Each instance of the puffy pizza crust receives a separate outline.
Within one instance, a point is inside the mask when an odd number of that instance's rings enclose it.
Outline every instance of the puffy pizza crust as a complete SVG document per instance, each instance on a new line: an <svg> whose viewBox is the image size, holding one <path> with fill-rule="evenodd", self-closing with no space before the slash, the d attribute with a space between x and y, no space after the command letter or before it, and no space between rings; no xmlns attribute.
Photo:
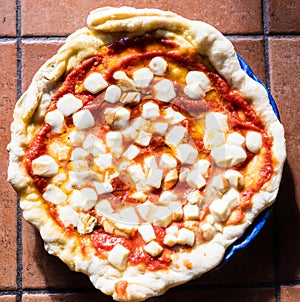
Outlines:
<svg viewBox="0 0 300 302"><path fill-rule="evenodd" d="M199 21L191 21L173 13L154 9L137 9L129 7L114 8L110 7L104 7L91 12L87 20L88 27L78 30L67 39L65 45L60 48L57 54L45 63L35 75L28 89L16 104L11 129L11 141L8 147L10 158L8 172L8 179L19 194L24 217L38 228L45 243L45 247L48 252L59 257L73 270L87 274L95 287L119 301L142 301L149 297L162 294L169 288L197 277L217 266L223 258L226 248L244 233L246 229L261 211L272 204L276 196L279 186L284 162L286 158L284 132L283 127L277 119L269 103L268 95L263 87L252 79L241 69L233 46L223 35L210 25ZM130 36L138 36L151 31L156 37L167 37L198 50L200 54L207 56L214 67L228 81L231 86L238 91L253 105L268 129L273 139L272 153L277 162L274 168L274 173L270 181L263 186L262 190L253 197L253 207L246 214L245 222L236 226L228 226L211 241L196 247L189 253L184 253L174 256L169 270L150 272L139 266L130 266L123 272L113 268L107 261L98 258L93 248L88 248L85 257L81 252L80 244L77 237L66 238L63 232L50 217L39 193L34 186L22 163L25 151L31 139L43 120L51 99L57 89L64 74L72 69L86 58L97 54L99 48L121 38L125 35ZM119 281L128 281L126 295L121 294L118 288Z"/></svg>

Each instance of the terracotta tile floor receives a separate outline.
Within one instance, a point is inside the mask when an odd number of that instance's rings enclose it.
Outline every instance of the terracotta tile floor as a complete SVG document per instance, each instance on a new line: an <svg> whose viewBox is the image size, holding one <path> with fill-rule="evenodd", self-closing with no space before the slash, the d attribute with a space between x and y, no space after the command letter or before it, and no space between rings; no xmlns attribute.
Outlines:
<svg viewBox="0 0 300 302"><path fill-rule="evenodd" d="M300 300L300 168L300 72L300 0L246 0L185 1L173 0L158 1L114 0L102 0L101 5L130 5L138 7L153 7L171 10L189 18L203 20L215 26L230 38L237 50L251 66L254 71L269 87L278 105L281 118L286 130L288 158L284 171L283 179L275 206L270 218L263 229L249 247L235 255L230 261L217 270L199 279L169 291L161 297L150 301L178 301L195 299L209 301L270 301L295 302ZM17 197L6 181L7 157L5 148L10 138L9 130L15 101L28 86L32 76L42 63L54 53L72 31L84 25L87 13L98 6L99 1L23 0L10 1L0 0L0 134L1 138L0 151L3 159L0 164L1 171L0 176L1 185L0 192L0 302L22 301L27 302L54 302L112 301L94 289L84 275L73 273L61 262L44 251L42 241L33 227L23 220L17 205Z"/></svg>

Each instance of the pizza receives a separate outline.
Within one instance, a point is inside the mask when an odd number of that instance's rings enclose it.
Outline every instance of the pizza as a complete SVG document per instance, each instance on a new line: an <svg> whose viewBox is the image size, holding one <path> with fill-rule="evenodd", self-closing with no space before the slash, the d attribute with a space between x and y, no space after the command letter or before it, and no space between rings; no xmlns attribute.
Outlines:
<svg viewBox="0 0 300 302"><path fill-rule="evenodd" d="M19 195L24 218L38 228L49 253L57 256L73 270L87 274L94 286L118 301L141 301L150 297L163 294L167 289L196 278L215 267L222 261L227 248L242 235L258 214L274 202L280 182L285 156L285 142L283 128L273 111L265 88L247 75L241 68L234 47L221 33L206 23L186 19L173 13L154 9L117 8L105 7L91 12L87 19L87 27L80 29L68 37L65 44L39 69L27 90L16 104L11 131L11 141L8 147L10 157L8 179Z"/></svg>

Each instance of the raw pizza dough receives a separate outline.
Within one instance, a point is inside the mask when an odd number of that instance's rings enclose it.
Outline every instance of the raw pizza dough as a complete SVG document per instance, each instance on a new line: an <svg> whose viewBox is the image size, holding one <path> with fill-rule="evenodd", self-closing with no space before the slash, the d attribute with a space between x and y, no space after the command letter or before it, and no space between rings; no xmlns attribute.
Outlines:
<svg viewBox="0 0 300 302"><path fill-rule="evenodd" d="M241 69L232 44L212 26L202 22L189 20L170 12L153 9L118 8L104 7L91 12L87 19L87 25L70 36L55 56L48 60L35 75L28 89L16 104L11 129L12 135L8 149L10 157L8 179L19 195L24 218L38 228L49 253L57 256L73 270L87 274L95 287L119 301L141 301L150 297L163 294L167 289L196 278L215 267L222 261L226 248L240 237L261 211L273 203L279 187L285 155L284 129L273 112L265 89L251 78ZM195 103L213 94L215 83L209 75L213 72L230 86L233 93L241 97L253 109L262 125L262 131L235 131L227 113L211 108L191 117L187 109L170 105L179 95ZM207 67L206 71L192 70L182 64L177 66L175 56L163 56L162 50L196 56ZM96 58L109 46L117 61L108 61L109 68L121 61L120 69L109 75ZM130 56L125 47L138 54L158 48L158 53L140 61L126 70L124 56ZM121 175L130 195L127 203L122 200L119 205L113 193L117 186L113 179ZM249 205L241 205L248 188L260 177L260 173L266 173L265 183L248 198ZM83 64L92 70L74 87L63 82L73 73L79 78ZM145 152L159 135L165 146L159 154L155 148ZM206 151L202 154L192 134L194 130L199 134ZM97 118L92 104L100 105L99 101L107 105ZM268 147L271 172L263 169ZM133 250L147 259L147 265L131 254ZM92 132L100 118L106 128ZM176 191L175 183L182 185L182 189ZM187 119L196 127L189 129ZM140 107L133 119L135 106ZM251 154L245 169L243 163ZM90 100L86 95L95 97Z"/></svg>

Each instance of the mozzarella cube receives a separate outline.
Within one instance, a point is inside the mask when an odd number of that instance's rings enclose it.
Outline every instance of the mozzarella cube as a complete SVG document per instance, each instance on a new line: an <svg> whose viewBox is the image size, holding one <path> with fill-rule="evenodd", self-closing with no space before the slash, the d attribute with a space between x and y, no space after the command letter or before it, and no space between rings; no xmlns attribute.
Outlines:
<svg viewBox="0 0 300 302"><path fill-rule="evenodd" d="M71 156L71 160L75 161L77 160L86 158L89 154L89 152L88 152L84 149L80 148L77 148L73 149Z"/></svg>
<svg viewBox="0 0 300 302"><path fill-rule="evenodd" d="M128 167L127 171L128 171L131 177L135 183L140 182L144 180L145 180L145 174L142 168L141 164L136 164Z"/></svg>
<svg viewBox="0 0 300 302"><path fill-rule="evenodd" d="M202 200L202 196L198 190L197 190L190 192L187 196L188 203L194 205L199 205L201 200Z"/></svg>
<svg viewBox="0 0 300 302"><path fill-rule="evenodd" d="M210 240L213 238L216 232L216 229L212 225L208 223L205 223L201 225L200 229L205 240L209 241Z"/></svg>
<svg viewBox="0 0 300 302"><path fill-rule="evenodd" d="M165 110L165 119L169 120L170 125L171 124L175 124L179 123L187 118L179 112L174 110L173 108L169 107L166 109Z"/></svg>
<svg viewBox="0 0 300 302"><path fill-rule="evenodd" d="M50 144L48 148L49 155L50 155L57 158L60 161L68 160L69 158L71 148L63 144L55 142L54 142Z"/></svg>
<svg viewBox="0 0 300 302"><path fill-rule="evenodd" d="M144 246L145 251L153 257L155 257L159 255L163 250L163 248L155 241L151 241L151 242Z"/></svg>
<svg viewBox="0 0 300 302"><path fill-rule="evenodd" d="M210 150L219 146L223 145L225 142L225 137L224 133L218 130L214 129L206 129L205 132L203 140L205 148Z"/></svg>
<svg viewBox="0 0 300 302"><path fill-rule="evenodd" d="M239 188L241 183L243 183L243 175L239 172L235 170L229 169L230 170L226 170L224 174L225 179L227 179L229 183L230 186L237 189Z"/></svg>
<svg viewBox="0 0 300 302"><path fill-rule="evenodd" d="M146 119L149 118L154 118L160 116L159 107L157 104L151 101L147 102L148 103L143 104L142 109L142 117Z"/></svg>
<svg viewBox="0 0 300 302"><path fill-rule="evenodd" d="M113 213L113 210L109 201L105 199L104 199L99 202L96 203L95 207L95 211L98 216L104 216L109 215Z"/></svg>
<svg viewBox="0 0 300 302"><path fill-rule="evenodd" d="M93 127L94 127L95 123L94 118L90 111L83 109L85 110L81 110L73 114L73 122L76 127L80 130L87 130Z"/></svg>
<svg viewBox="0 0 300 302"><path fill-rule="evenodd" d="M228 191L230 186L228 180L222 175L216 175L212 180L210 184L211 188L212 188L220 195L221 195Z"/></svg>
<svg viewBox="0 0 300 302"><path fill-rule="evenodd" d="M105 119L107 124L113 128L114 130L118 130L123 129L127 126L130 118L130 111L127 109L122 107L119 107L115 108L106 108L104 112Z"/></svg>
<svg viewBox="0 0 300 302"><path fill-rule="evenodd" d="M199 219L200 215L200 210L198 206L199 205L192 205L188 204L183 207L184 220L194 220Z"/></svg>
<svg viewBox="0 0 300 302"><path fill-rule="evenodd" d="M231 146L226 144L224 144L212 150L211 154L217 166L224 168L232 166L233 155L231 151Z"/></svg>
<svg viewBox="0 0 300 302"><path fill-rule="evenodd" d="M262 137L260 133L259 132L249 131L248 131L246 135L246 146L249 151L253 153L258 153L262 146Z"/></svg>
<svg viewBox="0 0 300 302"><path fill-rule="evenodd" d="M148 156L144 158L144 164L149 170L150 168L153 169L158 168L155 156L153 155L149 156Z"/></svg>
<svg viewBox="0 0 300 302"><path fill-rule="evenodd" d="M240 195L238 191L237 191L233 188L230 189L230 190L223 195L222 200L226 203L228 208L231 209L232 209L239 205L240 201Z"/></svg>
<svg viewBox="0 0 300 302"><path fill-rule="evenodd" d="M130 251L122 245L117 243L109 253L108 258L108 262L117 269L122 271L126 269L127 265L127 261Z"/></svg>
<svg viewBox="0 0 300 302"><path fill-rule="evenodd" d="M228 134L227 138L226 143L232 145L242 146L242 145L245 141L245 139L243 135L242 135L237 132L233 132L229 134Z"/></svg>
<svg viewBox="0 0 300 302"><path fill-rule="evenodd" d="M82 143L85 138L85 136L83 132L75 130L74 130L70 132L67 138L69 142L73 145L77 145L81 143Z"/></svg>
<svg viewBox="0 0 300 302"><path fill-rule="evenodd" d="M61 112L60 110L56 109L56 110L48 112L45 117L45 122L51 126L51 130L55 133L61 133L63 129L64 121L64 116Z"/></svg>
<svg viewBox="0 0 300 302"><path fill-rule="evenodd" d="M58 211L59 218L66 228L67 227L71 225L72 225L76 227L79 221L79 215L72 207L68 206L57 206L57 213Z"/></svg>
<svg viewBox="0 0 300 302"><path fill-rule="evenodd" d="M185 245L192 246L194 245L195 237L195 236L194 232L190 230L185 228L180 228L178 232L177 241L180 244Z"/></svg>
<svg viewBox="0 0 300 302"><path fill-rule="evenodd" d="M66 195L61 189L56 186L52 184L49 184L43 194L42 197L46 200L54 204L60 204L66 201Z"/></svg>
<svg viewBox="0 0 300 302"><path fill-rule="evenodd" d="M193 169L195 170L203 176L206 177L208 176L208 168L210 167L210 163L209 161L205 159L200 159L202 160L198 160L194 165Z"/></svg>
<svg viewBox="0 0 300 302"><path fill-rule="evenodd" d="M149 171L146 182L146 184L152 187L154 187L158 189L161 185L161 182L163 174L163 170L159 169L155 169L150 168Z"/></svg>
<svg viewBox="0 0 300 302"><path fill-rule="evenodd" d="M125 207L127 208L122 209L119 214L120 216L121 221L127 223L134 224L138 224L140 220L136 213L134 208L130 207Z"/></svg>
<svg viewBox="0 0 300 302"><path fill-rule="evenodd" d="M108 86L108 83L106 82L101 74L97 72L92 72L86 77L83 84L85 89L87 90L93 94L95 94L99 92Z"/></svg>
<svg viewBox="0 0 300 302"><path fill-rule="evenodd" d="M144 247L145 250L153 257L155 257L159 255L163 250L163 249L157 242L153 241L151 242Z"/></svg>
<svg viewBox="0 0 300 302"><path fill-rule="evenodd" d="M163 243L168 246L171 247L172 247L177 244L177 237L172 234L166 234L164 238L164 239Z"/></svg>
<svg viewBox="0 0 300 302"><path fill-rule="evenodd" d="M161 57L155 57L150 61L149 66L152 72L156 75L164 75L166 71L167 67L167 62Z"/></svg>
<svg viewBox="0 0 300 302"><path fill-rule="evenodd" d="M172 222L172 212L168 207L158 206L156 211L154 215L154 222L153 224L157 226L166 227Z"/></svg>
<svg viewBox="0 0 300 302"><path fill-rule="evenodd" d="M136 192L131 194L130 197L131 198L136 200L140 202L145 202L147 198L147 196L144 192L138 191Z"/></svg>
<svg viewBox="0 0 300 302"><path fill-rule="evenodd" d="M227 206L228 206L226 202L225 202L221 199L214 199L209 206L210 213L211 213L214 218L217 222L222 222L226 220L229 217L230 213L230 208L229 210Z"/></svg>
<svg viewBox="0 0 300 302"><path fill-rule="evenodd" d="M100 182L94 181L93 183L98 195L103 194L113 192L113 188L111 184L107 182L102 183Z"/></svg>
<svg viewBox="0 0 300 302"><path fill-rule="evenodd" d="M202 99L204 96L204 91L200 83L194 83L192 84L188 84L184 89L184 93L190 98L196 100L198 99Z"/></svg>
<svg viewBox="0 0 300 302"><path fill-rule="evenodd" d="M186 76L186 83L189 85L197 83L201 85L201 87L204 91L208 89L210 86L210 81L209 79L204 72L198 71L189 71Z"/></svg>
<svg viewBox="0 0 300 302"><path fill-rule="evenodd" d="M33 160L32 161L32 170L34 175L35 175L46 177L51 177L57 174L58 172L58 166L56 162L51 156L47 155L43 155Z"/></svg>
<svg viewBox="0 0 300 302"><path fill-rule="evenodd" d="M75 172L84 171L88 170L89 169L89 165L87 161L85 160L77 160L73 161L73 168Z"/></svg>
<svg viewBox="0 0 300 302"><path fill-rule="evenodd" d="M176 237L178 236L178 232L179 230L177 226L175 225L171 225L170 227L166 228L166 234L171 234L175 236Z"/></svg>
<svg viewBox="0 0 300 302"><path fill-rule="evenodd" d="M120 87L116 85L111 85L105 90L104 100L110 103L115 103L119 101L121 96L121 94L122 92Z"/></svg>
<svg viewBox="0 0 300 302"><path fill-rule="evenodd" d="M206 182L203 176L196 170L192 170L187 176L186 181L191 188L194 188L199 189L206 185Z"/></svg>
<svg viewBox="0 0 300 302"><path fill-rule="evenodd" d="M211 129L222 131L225 132L228 128L227 120L227 116L224 114L217 112L211 112L206 115L205 122L206 129L212 130Z"/></svg>
<svg viewBox="0 0 300 302"><path fill-rule="evenodd" d="M97 219L89 214L87 213L80 213L79 215L79 219L77 227L77 230L79 234L87 234L92 232L97 222Z"/></svg>
<svg viewBox="0 0 300 302"><path fill-rule="evenodd" d="M164 181L164 189L168 189L172 187L177 182L178 178L178 173L177 169L173 169L169 171L168 171L165 176Z"/></svg>
<svg viewBox="0 0 300 302"><path fill-rule="evenodd" d="M63 96L58 100L56 105L57 105L58 110L66 117L71 115L77 111L81 108L82 108L83 104L81 100L81 99L76 98L73 94L69 93Z"/></svg>
<svg viewBox="0 0 300 302"><path fill-rule="evenodd" d="M137 207L136 207L139 214L142 218L143 220L148 221L152 221L154 217L154 215L158 207L151 202L146 201L145 203L137 205Z"/></svg>
<svg viewBox="0 0 300 302"><path fill-rule="evenodd" d="M93 189L89 188L84 188L80 190L73 190L69 198L70 205L74 208L79 210L83 210L87 211L91 209L95 206L97 199L98 198L96 193Z"/></svg>
<svg viewBox="0 0 300 302"><path fill-rule="evenodd" d="M131 140L135 139L137 132L137 131L132 125L130 126L129 126L121 130L121 132L122 134L125 139L131 139Z"/></svg>
<svg viewBox="0 0 300 302"><path fill-rule="evenodd" d="M136 143L142 146L147 146L149 145L151 140L152 134L147 132L143 130L140 130L138 133L138 134L135 140Z"/></svg>
<svg viewBox="0 0 300 302"><path fill-rule="evenodd" d="M245 151L242 147L236 146L231 146L231 150L232 156L233 157L231 162L231 166L234 166L246 160L247 156L246 152Z"/></svg>
<svg viewBox="0 0 300 302"><path fill-rule="evenodd" d="M97 157L94 158L94 161L96 165L97 165L101 172L108 168L112 168L112 155L109 153L106 154L101 154Z"/></svg>
<svg viewBox="0 0 300 302"><path fill-rule="evenodd" d="M106 147L103 141L99 138L93 134L89 134L84 141L82 147L83 145L83 148L90 152L92 155L96 156L99 154L107 153L106 152Z"/></svg>
<svg viewBox="0 0 300 302"><path fill-rule="evenodd" d="M177 162L175 158L167 153L163 153L162 155L159 163L159 167L163 169L167 168L171 168L172 169L177 167Z"/></svg>
<svg viewBox="0 0 300 302"><path fill-rule="evenodd" d="M116 80L121 80L130 81L130 80L126 73L122 71L117 71L113 74L113 78Z"/></svg>
<svg viewBox="0 0 300 302"><path fill-rule="evenodd" d="M153 78L153 74L151 70L149 68L143 67L145 68L141 68L133 72L134 85L138 88L144 88L148 87Z"/></svg>
<svg viewBox="0 0 300 302"><path fill-rule="evenodd" d="M152 225L150 224L143 224L138 227L138 231L144 241L147 243L151 241L156 239L156 236Z"/></svg>
<svg viewBox="0 0 300 302"><path fill-rule="evenodd" d="M170 191L163 191L160 196L159 199L159 203L165 204L166 205L170 203L172 201L176 201L178 200L178 196L174 193Z"/></svg>
<svg viewBox="0 0 300 302"><path fill-rule="evenodd" d="M180 221L182 219L183 215L182 205L181 202L177 201L173 201L168 204L168 208L172 211L173 215L172 216L172 220L176 221Z"/></svg>
<svg viewBox="0 0 300 302"><path fill-rule="evenodd" d="M192 146L188 144L182 144L175 148L175 154L176 158L184 164L193 164L196 160L198 156L198 151Z"/></svg>
<svg viewBox="0 0 300 302"><path fill-rule="evenodd" d="M123 143L122 134L119 132L115 131L111 131L106 134L106 144L108 148L110 148L112 153L121 154L123 149Z"/></svg>
<svg viewBox="0 0 300 302"><path fill-rule="evenodd" d="M127 150L123 153L123 156L129 160L133 160L140 152L140 150L137 146L133 145L130 145Z"/></svg>
<svg viewBox="0 0 300 302"><path fill-rule="evenodd" d="M166 144L174 148L178 146L182 141L186 133L186 128L182 126L174 126L167 134L165 137Z"/></svg>
<svg viewBox="0 0 300 302"><path fill-rule="evenodd" d="M156 122L158 123L154 123L153 125L153 129L155 133L156 132L162 135L164 135L166 132L168 127L168 123Z"/></svg>
<svg viewBox="0 0 300 302"><path fill-rule="evenodd" d="M155 85L154 86L154 94L156 98L157 99L161 101L168 102L170 102L176 95L174 88L173 82L169 80L165 79L163 79Z"/></svg>

